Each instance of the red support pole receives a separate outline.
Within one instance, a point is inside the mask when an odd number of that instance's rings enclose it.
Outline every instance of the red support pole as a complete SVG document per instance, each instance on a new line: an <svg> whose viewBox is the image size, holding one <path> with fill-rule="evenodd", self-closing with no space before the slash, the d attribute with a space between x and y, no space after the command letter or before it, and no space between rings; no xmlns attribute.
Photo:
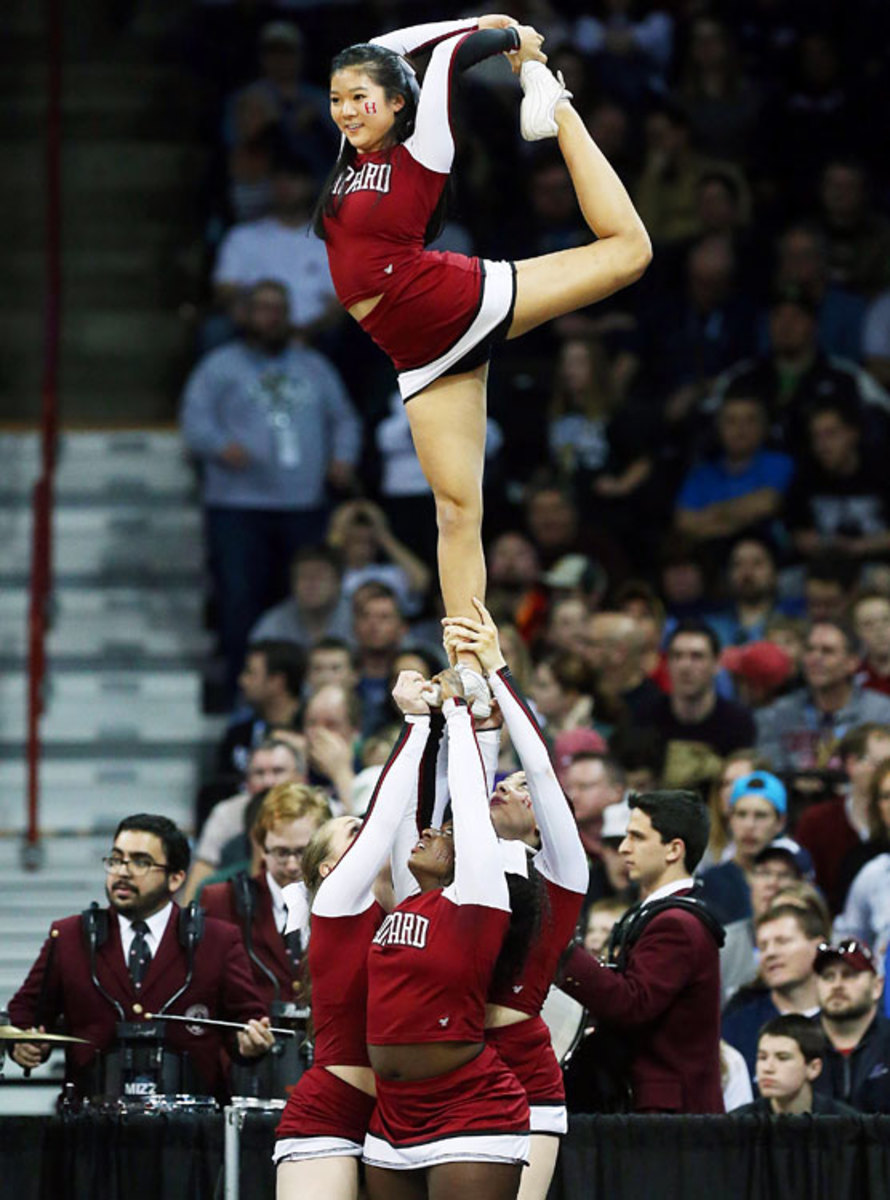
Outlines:
<svg viewBox="0 0 890 1200"><path fill-rule="evenodd" d="M61 327L61 204L62 0L45 0L48 54L47 113L45 148L46 198L46 278L41 433L41 475L34 489L28 644L27 744L28 770L25 863L31 867L39 865L40 729L46 674L46 632L52 581L52 535L53 491L58 429L58 403Z"/></svg>

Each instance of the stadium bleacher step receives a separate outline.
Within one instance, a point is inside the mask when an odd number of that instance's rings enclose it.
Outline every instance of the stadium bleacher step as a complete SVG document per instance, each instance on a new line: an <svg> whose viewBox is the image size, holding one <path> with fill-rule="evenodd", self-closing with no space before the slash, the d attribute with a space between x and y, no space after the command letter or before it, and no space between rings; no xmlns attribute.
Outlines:
<svg viewBox="0 0 890 1200"><path fill-rule="evenodd" d="M190 89L184 76L166 64L118 61L67 63L62 100L62 111L67 137L111 140L125 138L164 139L173 141L190 137L193 122L183 119L183 110L193 108L197 100L197 83ZM0 135L21 140L26 133L38 138L45 127L47 100L46 73L44 65L33 61L10 62L0 83L0 99L15 101L6 107L0 106Z"/></svg>
<svg viewBox="0 0 890 1200"><path fill-rule="evenodd" d="M10 836L0 837L0 873L4 882L0 892L0 1007L4 1007L23 981L45 938L52 920L82 911L94 900L101 901L104 894L104 879L100 859L108 851L109 837L104 834L100 836L74 837L48 837L43 841L44 869L37 871L23 870L20 863L21 839Z"/></svg>
<svg viewBox="0 0 890 1200"><path fill-rule="evenodd" d="M44 869L20 870L27 781L23 750L26 630L31 549L31 493L41 465L38 437L17 429L0 435L0 829L0 907L0 1005L22 982L22 970L37 953L50 918L78 911L104 891L99 859L120 816L140 810L163 812L188 828L202 762L220 724L202 715L198 660L208 643L202 627L203 542L194 473L170 424L193 346L177 309L191 293L193 246L200 241L200 203L207 158L202 91L181 59L179 33L189 8L179 0L134 5L84 0L66 9L63 32L63 331L60 403L65 422L128 426L164 421L166 429L62 434L56 479L55 564L43 748L40 765ZM41 413L45 305L47 6L30 0L3 0L5 68L0 84L0 148L7 172L0 202L0 244L11 267L0 285L0 360L3 364L3 421L33 428ZM81 681L93 673L93 691Z"/></svg>
<svg viewBox="0 0 890 1200"><path fill-rule="evenodd" d="M202 516L197 508L173 507L151 508L129 499L122 503L80 507L65 506L56 509L53 524L55 572L62 582L91 578L97 582L103 578L167 579L173 576L198 578L203 560ZM11 507L0 511L0 537L5 547L0 564L0 581L15 582L27 577L30 565L32 517L27 507Z"/></svg>
<svg viewBox="0 0 890 1200"><path fill-rule="evenodd" d="M148 666L158 661L192 667L206 660L213 640L202 626L203 600L194 587L162 588L94 588L71 586L58 588L50 606L49 654L52 661L63 666L91 660L112 664L139 663ZM23 665L27 651L28 592L24 586L0 589L0 663Z"/></svg>
<svg viewBox="0 0 890 1200"><path fill-rule="evenodd" d="M191 831L195 796L200 782L201 762L194 752L169 756L158 754L153 746L151 758L134 754L134 747L126 746L121 757L102 756L96 747L87 759L45 757L41 765L41 828L48 835L113 829L124 812L155 812L170 818L186 831ZM0 833L23 827L26 787L25 763L18 759L0 760Z"/></svg>
<svg viewBox="0 0 890 1200"><path fill-rule="evenodd" d="M171 742L198 743L216 735L218 722L205 717L202 711L202 679L200 671L115 670L71 671L53 669L46 684L42 736L44 743L101 743L126 742L134 747ZM15 744L25 737L25 714L26 678L23 672L10 672L0 679L0 743Z"/></svg>
<svg viewBox="0 0 890 1200"><path fill-rule="evenodd" d="M192 332L179 316L180 304L193 298L201 269L201 193L207 178L206 120L213 92L183 58L182 49L190 6L179 0L154 0L136 5L104 0L82 0L65 8L62 37L63 302L61 382L63 408L68 420L107 422L116 413L123 424L171 419L192 351ZM0 8L5 54L0 89L0 145L6 186L0 192L0 245L12 267L0 283L0 360L3 364L4 419L37 420L40 411L45 273L48 6L29 0L5 0Z"/></svg>
<svg viewBox="0 0 890 1200"><path fill-rule="evenodd" d="M41 785L41 828L50 832L108 830L128 811L161 811L189 830L201 771L222 728L222 719L202 713L202 665L213 641L203 626L203 536L194 476L176 431L163 430L68 432L60 440L55 521L55 585L49 605L48 671L43 690ZM9 503L0 506L0 537L5 538L0 576L0 832L24 828L27 779L22 747L26 731L28 579L32 517L28 497L39 467L39 441L34 433L0 435L0 489Z"/></svg>
<svg viewBox="0 0 890 1200"><path fill-rule="evenodd" d="M177 430L133 430L112 433L100 431L61 435L58 444L55 492L59 503L71 503L100 498L117 501L130 495L159 502L185 501L195 498L196 476L185 452ZM5 501L28 501L40 470L40 440L36 433L0 434L0 496Z"/></svg>

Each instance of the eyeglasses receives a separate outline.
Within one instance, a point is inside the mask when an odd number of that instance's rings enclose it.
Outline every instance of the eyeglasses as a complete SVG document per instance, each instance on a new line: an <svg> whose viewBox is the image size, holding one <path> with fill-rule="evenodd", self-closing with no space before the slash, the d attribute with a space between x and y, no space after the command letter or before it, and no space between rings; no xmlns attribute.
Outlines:
<svg viewBox="0 0 890 1200"><path fill-rule="evenodd" d="M305 848L274 847L264 849L264 853L270 857L277 863L283 865L291 858L301 861L305 852Z"/></svg>
<svg viewBox="0 0 890 1200"><path fill-rule="evenodd" d="M102 858L102 862L107 873L115 875L120 875L127 871L134 878L142 878L151 870L161 870L165 872L170 870L169 865L156 863L150 857L138 854L128 858L117 854L113 854Z"/></svg>

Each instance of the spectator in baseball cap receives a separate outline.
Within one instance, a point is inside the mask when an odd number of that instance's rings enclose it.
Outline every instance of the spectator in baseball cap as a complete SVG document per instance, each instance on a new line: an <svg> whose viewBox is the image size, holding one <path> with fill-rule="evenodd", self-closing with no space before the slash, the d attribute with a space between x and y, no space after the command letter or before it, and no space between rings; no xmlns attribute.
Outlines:
<svg viewBox="0 0 890 1200"><path fill-rule="evenodd" d="M786 822L787 798L785 787L776 776L766 771L755 771L738 779L733 786L729 799L729 826L734 848L730 858L704 872L702 876L702 894L724 924L749 918L752 914L751 887L755 857L780 834Z"/></svg>
<svg viewBox="0 0 890 1200"><path fill-rule="evenodd" d="M555 739L553 747L553 758L557 774L563 787L566 787L565 774L577 756L586 754L601 755L607 753L607 744L603 736L593 729L578 728L560 733Z"/></svg>
<svg viewBox="0 0 890 1200"><path fill-rule="evenodd" d="M618 850L626 835L630 816L630 808L626 796L619 801L608 804L603 811L600 838L600 850L598 859L590 857L590 883L587 902L602 899L620 900L626 907L638 898L638 886L630 881L626 862Z"/></svg>
<svg viewBox="0 0 890 1200"><path fill-rule="evenodd" d="M804 881L813 882L815 878L812 859L808 851L792 838L785 834L776 838L756 854L753 860L755 876L758 868L773 862L784 863L791 874L790 882Z"/></svg>
<svg viewBox="0 0 890 1200"><path fill-rule="evenodd" d="M869 947L859 939L852 938L832 943L824 943L819 946L814 964L820 1008L819 1022L828 1044L822 1076L816 1083L816 1090L863 1111L890 1111L890 1023L878 1010L883 987L875 959Z"/></svg>
<svg viewBox="0 0 890 1200"><path fill-rule="evenodd" d="M790 838L780 836L755 855L750 878L751 916L731 922L726 927L726 937L721 952L721 978L724 1003L741 988L752 981L757 972L756 922L773 904L792 902L792 889L807 888L814 894L814 902L821 906L818 910L824 918L824 929L830 929L830 920L824 900L807 882L807 877L812 875L812 864L808 854ZM801 895L801 907L807 907L806 901Z"/></svg>
<svg viewBox="0 0 890 1200"><path fill-rule="evenodd" d="M721 656L721 664L733 677L738 699L750 708L758 708L772 702L783 690L794 675L794 662L787 650L771 641L763 640L725 649Z"/></svg>

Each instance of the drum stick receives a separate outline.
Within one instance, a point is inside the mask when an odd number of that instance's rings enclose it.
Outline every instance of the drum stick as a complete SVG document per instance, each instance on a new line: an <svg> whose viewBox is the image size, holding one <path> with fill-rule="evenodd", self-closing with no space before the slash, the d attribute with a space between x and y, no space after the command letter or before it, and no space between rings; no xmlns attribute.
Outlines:
<svg viewBox="0 0 890 1200"><path fill-rule="evenodd" d="M145 1017L149 1020L156 1020L165 1021L172 1020L197 1025L227 1028L244 1031L246 1026L240 1023L204 1018L167 1014L156 1014L148 1013ZM296 1036L298 1031L290 1029L270 1027L270 1032L284 1036Z"/></svg>

